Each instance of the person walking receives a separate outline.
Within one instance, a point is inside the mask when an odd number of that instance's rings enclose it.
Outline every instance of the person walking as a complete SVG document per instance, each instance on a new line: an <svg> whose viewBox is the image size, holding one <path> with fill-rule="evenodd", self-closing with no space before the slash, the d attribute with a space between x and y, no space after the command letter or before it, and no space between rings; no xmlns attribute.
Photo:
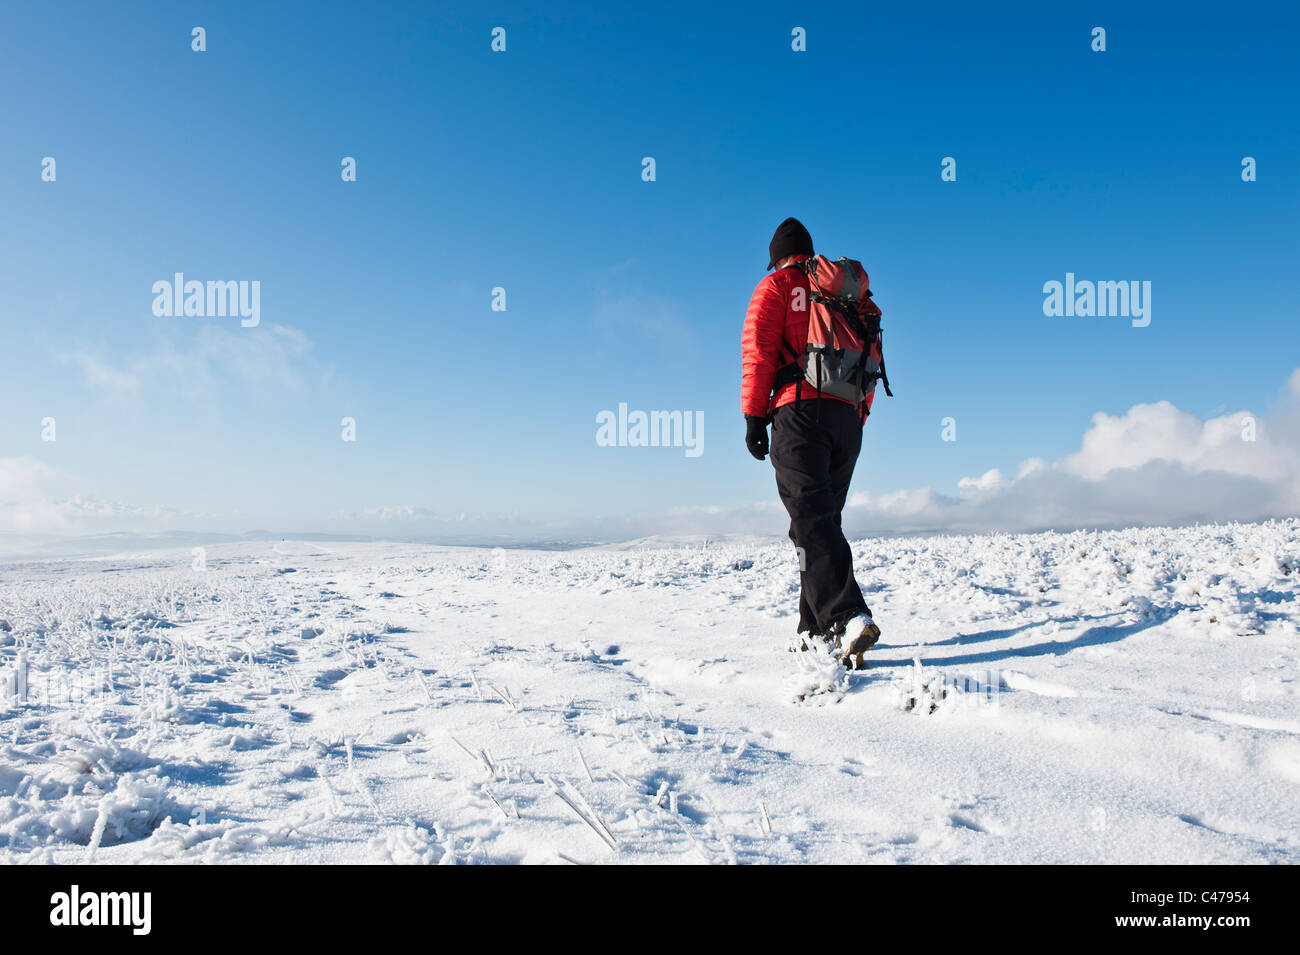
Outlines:
<svg viewBox="0 0 1300 955"><path fill-rule="evenodd" d="M808 639L819 640L850 668L862 667L862 656L881 636L854 575L851 549L842 531L841 516L862 443L862 431L873 401L875 381L882 380L888 395L879 329L880 311L871 300L866 273L856 261L816 256L809 231L793 217L779 225L769 245L768 274L758 283L748 307L742 335L742 409L746 423L746 447L760 461L770 454L780 497L790 517L789 535L800 557L800 585L797 649L808 649Z"/></svg>

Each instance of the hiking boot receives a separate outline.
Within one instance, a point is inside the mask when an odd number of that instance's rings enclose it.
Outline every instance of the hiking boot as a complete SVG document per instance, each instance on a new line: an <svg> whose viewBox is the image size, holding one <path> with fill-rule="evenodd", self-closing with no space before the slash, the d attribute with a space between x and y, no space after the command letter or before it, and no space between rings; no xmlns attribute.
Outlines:
<svg viewBox="0 0 1300 955"><path fill-rule="evenodd" d="M848 670L864 669L863 654L875 645L882 633L868 612L853 617L836 625L831 629L840 661Z"/></svg>

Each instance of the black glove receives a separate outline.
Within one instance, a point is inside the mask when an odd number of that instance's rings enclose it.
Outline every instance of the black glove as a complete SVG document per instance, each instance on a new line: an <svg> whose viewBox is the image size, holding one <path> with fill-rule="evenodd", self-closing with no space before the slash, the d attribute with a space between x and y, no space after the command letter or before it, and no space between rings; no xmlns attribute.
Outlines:
<svg viewBox="0 0 1300 955"><path fill-rule="evenodd" d="M755 459L762 461L768 455L769 445L767 427L769 419L764 416L745 415L746 425L746 447Z"/></svg>

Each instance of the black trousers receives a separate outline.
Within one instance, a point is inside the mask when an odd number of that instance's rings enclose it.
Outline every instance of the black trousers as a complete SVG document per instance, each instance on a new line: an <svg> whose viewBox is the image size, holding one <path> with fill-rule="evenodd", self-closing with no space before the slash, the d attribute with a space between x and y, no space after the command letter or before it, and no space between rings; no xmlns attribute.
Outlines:
<svg viewBox="0 0 1300 955"><path fill-rule="evenodd" d="M798 632L824 633L833 625L868 610L853 573L851 549L841 529L841 515L863 438L859 411L845 402L825 398L802 401L779 408L772 415L770 456L775 469L777 488L791 519L789 535L800 553L801 585Z"/></svg>

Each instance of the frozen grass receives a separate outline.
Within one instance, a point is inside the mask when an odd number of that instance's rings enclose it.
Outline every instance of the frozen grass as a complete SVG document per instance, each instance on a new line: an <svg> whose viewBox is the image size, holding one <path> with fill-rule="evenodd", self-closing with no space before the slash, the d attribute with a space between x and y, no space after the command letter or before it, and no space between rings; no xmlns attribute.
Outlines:
<svg viewBox="0 0 1300 955"><path fill-rule="evenodd" d="M386 861L416 864L494 862L1300 862L1300 723L1297 714L1300 520L1253 524L1088 533L885 539L854 544L859 575L884 635L864 672L849 673L819 652L787 653L797 589L796 557L785 543L511 552L372 544L210 547L207 571L192 571L188 551L0 566L0 859L13 862Z"/></svg>

